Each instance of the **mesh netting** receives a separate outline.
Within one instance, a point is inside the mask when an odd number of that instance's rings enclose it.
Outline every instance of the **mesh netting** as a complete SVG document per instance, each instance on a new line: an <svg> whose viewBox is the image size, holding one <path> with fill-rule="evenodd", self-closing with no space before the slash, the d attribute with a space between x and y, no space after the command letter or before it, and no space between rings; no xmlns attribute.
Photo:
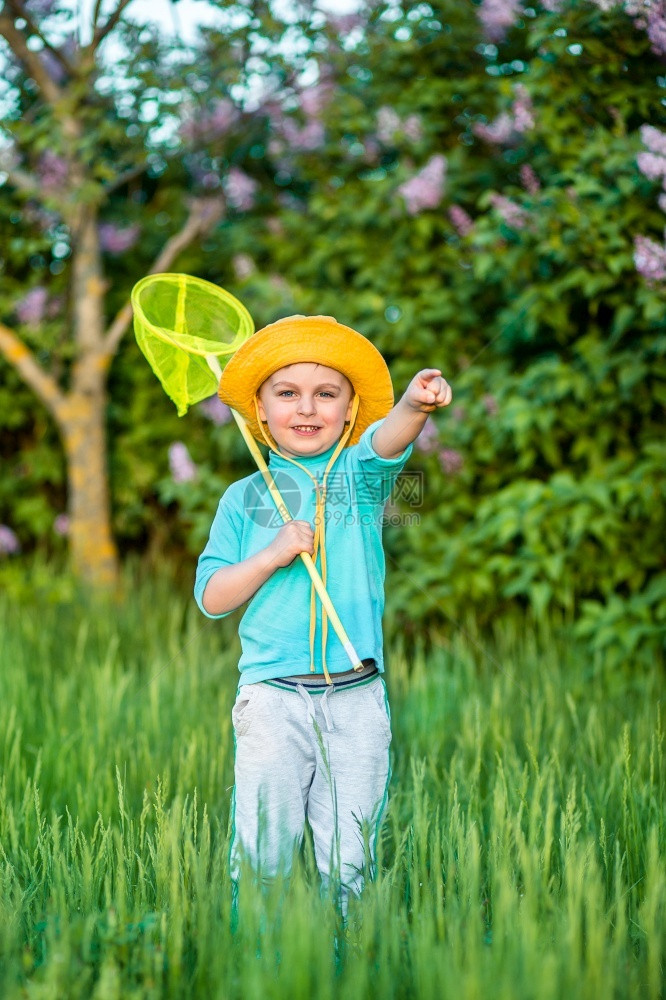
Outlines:
<svg viewBox="0 0 666 1000"><path fill-rule="evenodd" d="M180 417L184 414L189 406L215 393L218 386L218 378L211 369L206 356L215 357L221 366L254 331L253 321L245 307L229 293L210 282L185 274L155 274L141 279L134 287L131 298L134 315L134 329L138 344L169 397L174 401Z"/></svg>

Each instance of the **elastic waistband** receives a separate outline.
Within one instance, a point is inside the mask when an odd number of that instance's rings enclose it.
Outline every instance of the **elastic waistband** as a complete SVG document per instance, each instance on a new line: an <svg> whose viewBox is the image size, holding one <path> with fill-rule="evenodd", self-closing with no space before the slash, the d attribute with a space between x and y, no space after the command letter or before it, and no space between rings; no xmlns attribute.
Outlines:
<svg viewBox="0 0 666 1000"><path fill-rule="evenodd" d="M360 671L346 671L342 673L331 673L332 685L328 685L323 674L313 675L307 678L301 677L289 677L277 678L260 682L284 690L296 692L298 687L303 687L309 692L314 694L321 693L332 686L337 690L352 688L368 683L378 675L379 671L373 660Z"/></svg>

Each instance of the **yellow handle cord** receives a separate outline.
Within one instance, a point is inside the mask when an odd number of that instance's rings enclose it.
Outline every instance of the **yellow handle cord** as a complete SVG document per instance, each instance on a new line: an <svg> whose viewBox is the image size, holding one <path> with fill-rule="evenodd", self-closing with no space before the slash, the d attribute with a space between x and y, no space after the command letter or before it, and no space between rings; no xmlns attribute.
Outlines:
<svg viewBox="0 0 666 1000"><path fill-rule="evenodd" d="M349 423L328 462L320 485L306 467L294 459L283 454L274 441L267 433L259 414L257 396L254 401L257 421L264 439L269 448L274 451L287 461L302 469L313 482L315 489L315 531L314 535L313 560L315 564L319 552L321 565L321 577L325 588L327 571L325 543L325 521L326 481L329 473L351 434L354 426L360 402L359 398L355 393L352 405L352 411ZM314 653L314 646L316 627L316 600L314 583L311 587L309 636L310 658L310 671L315 672ZM328 619L326 608L322 602L322 666L327 685L332 683L326 662L326 648L328 628ZM354 669L362 669L362 663L356 663Z"/></svg>

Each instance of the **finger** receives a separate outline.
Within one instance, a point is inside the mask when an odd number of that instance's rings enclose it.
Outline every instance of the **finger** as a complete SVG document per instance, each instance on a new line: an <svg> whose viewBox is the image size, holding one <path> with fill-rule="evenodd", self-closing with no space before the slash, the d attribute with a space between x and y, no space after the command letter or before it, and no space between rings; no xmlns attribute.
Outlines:
<svg viewBox="0 0 666 1000"><path fill-rule="evenodd" d="M437 401L438 405L448 405L452 398L452 391L450 386L445 382L443 382L442 389L438 392L437 397Z"/></svg>
<svg viewBox="0 0 666 1000"><path fill-rule="evenodd" d="M416 399L417 402L427 405L435 405L437 398L437 393L429 389L426 389L417 394Z"/></svg>

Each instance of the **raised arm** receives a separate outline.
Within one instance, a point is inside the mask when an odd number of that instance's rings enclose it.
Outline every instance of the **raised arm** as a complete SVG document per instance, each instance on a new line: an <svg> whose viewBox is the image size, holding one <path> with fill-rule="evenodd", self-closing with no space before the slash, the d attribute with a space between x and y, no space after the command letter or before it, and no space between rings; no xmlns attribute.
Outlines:
<svg viewBox="0 0 666 1000"><path fill-rule="evenodd" d="M398 457L419 435L431 411L449 405L452 399L452 390L438 369L423 369L415 375L404 394L388 415L382 424L374 433L372 441L373 448L377 454L384 458L390 459Z"/></svg>

